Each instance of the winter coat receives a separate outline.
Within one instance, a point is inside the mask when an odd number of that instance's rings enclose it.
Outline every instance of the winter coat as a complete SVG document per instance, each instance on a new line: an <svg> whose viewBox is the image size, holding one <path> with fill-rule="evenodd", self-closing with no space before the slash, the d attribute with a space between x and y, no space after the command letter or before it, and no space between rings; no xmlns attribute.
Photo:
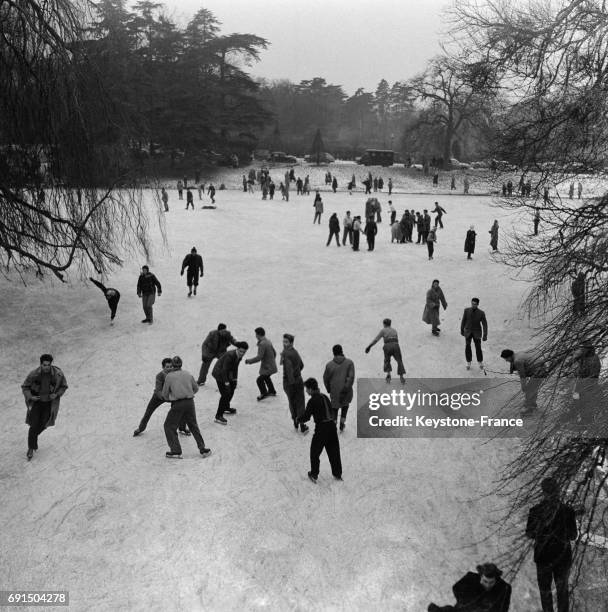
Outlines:
<svg viewBox="0 0 608 612"><path fill-rule="evenodd" d="M474 253L475 249L476 233L474 230L467 230L464 246L464 252L470 254Z"/></svg>
<svg viewBox="0 0 608 612"><path fill-rule="evenodd" d="M457 603L455 610L462 610L462 612L508 612L509 608L512 589L510 585L504 581L501 577L498 577L494 585L491 589L487 590L481 585L479 572L469 572L455 584L454 583L452 590Z"/></svg>
<svg viewBox="0 0 608 612"><path fill-rule="evenodd" d="M203 262L201 255L195 253L191 253L186 255L182 263L181 271L183 272L186 267L189 271L193 271L199 270L201 275L205 274L204 273Z"/></svg>
<svg viewBox="0 0 608 612"><path fill-rule="evenodd" d="M145 274L141 273L138 279L137 288L137 295L141 297L143 295L151 294L155 294L157 289L160 296L162 292L162 288L160 283L154 274L150 273Z"/></svg>
<svg viewBox="0 0 608 612"><path fill-rule="evenodd" d="M320 197L316 197L313 206L315 208L315 212L318 213L323 213L324 211L323 203L321 197L319 196Z"/></svg>
<svg viewBox="0 0 608 612"><path fill-rule="evenodd" d="M377 224L373 221L368 221L366 224L364 231L365 234L369 239L377 234Z"/></svg>
<svg viewBox="0 0 608 612"><path fill-rule="evenodd" d="M276 363L276 352L270 340L264 337L257 342L258 350L257 356L249 359L248 361L249 365L260 361L260 367L259 374L263 376L270 376L278 371Z"/></svg>
<svg viewBox="0 0 608 612"><path fill-rule="evenodd" d="M226 352L228 346L232 345L235 341L231 334L228 330L225 329L221 330L212 330L207 336L202 345L202 359L212 359L220 356Z"/></svg>
<svg viewBox="0 0 608 612"><path fill-rule="evenodd" d="M280 363L283 367L283 380L284 384L291 385L301 383L303 383L301 372L304 366L299 354L295 348L291 347L292 348L285 348L281 354Z"/></svg>
<svg viewBox="0 0 608 612"><path fill-rule="evenodd" d="M231 383L232 384L236 384L238 376L238 368L242 358L240 357L235 349L228 351L221 356L216 363L212 371L212 376L221 384Z"/></svg>
<svg viewBox="0 0 608 612"><path fill-rule="evenodd" d="M51 365L50 374L50 393L57 395L51 402L51 408L49 420L44 427L54 426L60 405L60 398L64 394L68 387L66 379L61 369L55 366ZM40 386L42 371L40 366L29 373L21 387L24 395L27 409L25 423L30 425L30 412L35 402L32 396L38 396L40 391Z"/></svg>
<svg viewBox="0 0 608 612"><path fill-rule="evenodd" d="M439 287L436 288L432 287L427 291L426 298L426 302L422 319L426 324L434 324L434 327L439 324L439 308L441 303L446 310L447 304L442 289Z"/></svg>
<svg viewBox="0 0 608 612"><path fill-rule="evenodd" d="M530 350L531 351L523 351L514 353L514 360L511 366L511 373L517 371L521 379L528 378L542 378L547 376L547 373L544 362L540 355L537 355L534 351Z"/></svg>
<svg viewBox="0 0 608 612"><path fill-rule="evenodd" d="M347 358L343 355L338 355L333 358L333 360L327 363L323 377L323 381L326 389L330 395L332 407L335 410L348 405L353 400L353 385L355 378L355 370L353 361Z"/></svg>
<svg viewBox="0 0 608 612"><path fill-rule="evenodd" d="M488 329L485 313L481 309L469 307L464 309L464 311L461 323L461 334L467 337L471 335L476 339L483 338L484 342L487 339Z"/></svg>
<svg viewBox="0 0 608 612"><path fill-rule="evenodd" d="M498 241L498 232L499 226L496 224L494 224L489 232L491 235L490 246L495 250L497 249Z"/></svg>
<svg viewBox="0 0 608 612"><path fill-rule="evenodd" d="M339 221L335 213L330 217L329 222L329 228L330 232L334 232L336 233L340 231L340 226Z"/></svg>
<svg viewBox="0 0 608 612"><path fill-rule="evenodd" d="M526 535L535 541L534 550L534 562L542 564L553 564L568 563L572 557L570 541L577 538L577 527L574 510L569 506L560 502L544 500L530 509L526 529Z"/></svg>
<svg viewBox="0 0 608 612"><path fill-rule="evenodd" d="M423 215L423 230L426 231L430 231L431 227L431 219L430 215L427 213Z"/></svg>

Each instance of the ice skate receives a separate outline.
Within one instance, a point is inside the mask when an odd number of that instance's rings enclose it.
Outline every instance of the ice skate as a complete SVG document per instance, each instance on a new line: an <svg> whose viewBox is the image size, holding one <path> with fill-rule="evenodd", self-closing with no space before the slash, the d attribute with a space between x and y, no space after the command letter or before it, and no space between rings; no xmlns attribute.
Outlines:
<svg viewBox="0 0 608 612"><path fill-rule="evenodd" d="M402 374L400 376L400 382L403 384L407 383L406 382L405 376L406 375Z"/></svg>
<svg viewBox="0 0 608 612"><path fill-rule="evenodd" d="M204 448L200 450L200 453L203 458L207 458L212 453L211 449L208 448Z"/></svg>
<svg viewBox="0 0 608 612"><path fill-rule="evenodd" d="M187 297L191 297L192 295L192 291L189 291L188 295L187 293Z"/></svg>
<svg viewBox="0 0 608 612"><path fill-rule="evenodd" d="M197 289L195 286L193 289L193 294L196 295L197 293Z"/></svg>
<svg viewBox="0 0 608 612"><path fill-rule="evenodd" d="M301 432L302 434L306 434L309 432L309 428L307 425L303 424L301 426Z"/></svg>
<svg viewBox="0 0 608 612"><path fill-rule="evenodd" d="M179 453L170 451L165 453L166 458L175 459L182 459L182 457L181 453Z"/></svg>
<svg viewBox="0 0 608 612"><path fill-rule="evenodd" d="M485 367L483 362L479 362L479 368L480 370L485 371Z"/></svg>
<svg viewBox="0 0 608 612"><path fill-rule="evenodd" d="M438 337L440 334L440 332L435 330L432 330L432 333L433 335Z"/></svg>
<svg viewBox="0 0 608 612"><path fill-rule="evenodd" d="M391 381L391 375L392 374L388 373L385 378L385 381L388 383L392 382Z"/></svg>
<svg viewBox="0 0 608 612"><path fill-rule="evenodd" d="M339 427L340 432L343 432L345 428L345 422L343 421L341 421Z"/></svg>
<svg viewBox="0 0 608 612"><path fill-rule="evenodd" d="M133 432L133 437L136 437L142 434L144 432L138 428Z"/></svg>
<svg viewBox="0 0 608 612"><path fill-rule="evenodd" d="M186 436L190 436L191 434L191 432L187 429L178 429L179 433Z"/></svg>
<svg viewBox="0 0 608 612"><path fill-rule="evenodd" d="M293 419L293 421L294 427L296 431L299 429L299 425L298 424L297 419Z"/></svg>
<svg viewBox="0 0 608 612"><path fill-rule="evenodd" d="M317 483L317 476L315 476L309 471L308 473L308 477L313 483Z"/></svg>
<svg viewBox="0 0 608 612"><path fill-rule="evenodd" d="M470 370L471 368L471 362L467 362L466 367L467 370Z"/></svg>
<svg viewBox="0 0 608 612"><path fill-rule="evenodd" d="M27 452L27 457L28 461L32 459L34 451L33 449L29 448Z"/></svg>
<svg viewBox="0 0 608 612"><path fill-rule="evenodd" d="M228 423L228 421L222 416L220 417L216 417L214 422L222 425L227 425Z"/></svg>
<svg viewBox="0 0 608 612"><path fill-rule="evenodd" d="M335 475L333 476L335 480L343 482L343 478L341 476L337 476Z"/></svg>
<svg viewBox="0 0 608 612"><path fill-rule="evenodd" d="M258 402L263 400L270 395L266 393L264 393L256 397Z"/></svg>
<svg viewBox="0 0 608 612"><path fill-rule="evenodd" d="M226 414L230 414L232 415L237 413L237 410L234 408L226 408L228 409L224 409L223 413Z"/></svg>

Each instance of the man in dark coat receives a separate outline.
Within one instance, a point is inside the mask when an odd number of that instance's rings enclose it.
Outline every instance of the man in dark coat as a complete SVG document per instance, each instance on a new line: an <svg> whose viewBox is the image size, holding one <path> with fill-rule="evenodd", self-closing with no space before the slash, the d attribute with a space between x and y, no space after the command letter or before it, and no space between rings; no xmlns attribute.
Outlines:
<svg viewBox="0 0 608 612"><path fill-rule="evenodd" d="M475 229L473 225L471 225L469 230L467 231L465 239L464 250L467 254L467 259L470 260L473 258L471 257L475 250L476 234Z"/></svg>
<svg viewBox="0 0 608 612"><path fill-rule="evenodd" d="M484 370L483 355L481 344L482 340L487 342L488 327L484 311L478 308L480 299L474 296L471 301L471 307L465 308L461 322L461 335L465 337L465 357L467 364L467 370L471 369L472 356L471 341L473 341L475 346L476 356L480 369Z"/></svg>
<svg viewBox="0 0 608 612"><path fill-rule="evenodd" d="M339 443L336 426L332 413L330 400L325 395L321 394L317 380L309 377L304 384L306 392L310 397L304 413L298 420L302 425L313 417L315 424L315 430L311 441L310 454L311 469L308 473L308 478L316 484L319 474L321 452L325 449L329 459L333 476L337 480L342 480L342 468Z"/></svg>
<svg viewBox="0 0 608 612"><path fill-rule="evenodd" d="M368 245L368 251L373 251L375 246L375 237L377 233L377 225L373 218L374 217L368 217L364 231L366 236Z"/></svg>
<svg viewBox="0 0 608 612"><path fill-rule="evenodd" d="M109 288L105 287L102 283L97 281L91 277L88 279L95 284L98 288L102 290L106 299L111 312L111 325L113 325L119 301L120 301L120 293L117 289L113 288Z"/></svg>
<svg viewBox="0 0 608 612"><path fill-rule="evenodd" d="M571 290L573 297L573 312L577 315L584 315L585 311L585 291L586 287L585 276L585 272L579 271L574 280L571 286Z"/></svg>
<svg viewBox="0 0 608 612"><path fill-rule="evenodd" d="M510 363L510 373L517 372L520 377L521 388L525 395L525 402L521 414L525 415L529 414L535 410L537 406L537 400L539 389L547 375L547 371L543 359L533 351L522 351L516 353L510 349L504 349L501 353L501 357Z"/></svg>
<svg viewBox="0 0 608 612"><path fill-rule="evenodd" d="M280 363L283 367L283 387L288 399L289 409L296 431L300 425L300 431L304 434L308 432L308 427L303 423L299 423L298 420L304 414L305 406L304 385L301 373L304 366L299 354L294 347L294 336L290 334L283 334L283 344L284 348L281 354Z"/></svg>
<svg viewBox="0 0 608 612"><path fill-rule="evenodd" d="M155 303L156 291L159 297L162 295L162 288L160 283L154 274L150 273L148 265L143 265L141 274L138 279L137 288L137 295L142 298L142 304L145 316L145 319L140 322L145 323L153 324L153 304Z"/></svg>
<svg viewBox="0 0 608 612"><path fill-rule="evenodd" d="M194 211L193 197L193 194L190 188L187 188L186 195L186 200L187 206L186 204L186 209L187 211L190 205Z"/></svg>
<svg viewBox="0 0 608 612"><path fill-rule="evenodd" d="M422 244L426 244L427 238L429 233L431 229L431 218L429 214L427 209L424 209L423 214L423 225L422 240Z"/></svg>
<svg viewBox="0 0 608 612"><path fill-rule="evenodd" d="M485 563L477 566L477 573L469 572L455 584L452 589L456 601L456 605L439 606L432 603L427 607L428 612L508 612L512 590L510 585L501 578L502 572L494 563Z"/></svg>
<svg viewBox="0 0 608 612"><path fill-rule="evenodd" d="M257 398L258 402L270 396L276 396L276 391L270 377L278 371L276 363L276 352L270 340L266 337L264 328L258 326L255 330L257 342L258 352L257 356L246 360L245 364L252 364L260 362L259 376L256 381L260 394Z"/></svg>
<svg viewBox="0 0 608 612"><path fill-rule="evenodd" d="M359 251L359 245L361 229L361 220L360 216L355 216L353 220L352 231L353 243L352 247L354 251Z"/></svg>
<svg viewBox="0 0 608 612"><path fill-rule="evenodd" d="M326 366L323 377L324 386L326 390L330 395L334 421L336 421L338 416L338 412L340 412L340 423L339 427L341 432L344 430L346 417L348 411L349 405L353 398L353 386L355 378L355 370L353 361L344 357L342 346L336 343L332 349L334 357Z"/></svg>
<svg viewBox="0 0 608 612"><path fill-rule="evenodd" d="M335 235L336 242L338 247L340 247L340 238L339 240L340 226L339 221L337 215L337 213L333 213L329 220L329 234L326 246L329 246L332 239Z"/></svg>
<svg viewBox="0 0 608 612"><path fill-rule="evenodd" d="M569 612L568 580L572 559L571 541L577 538L577 528L574 510L569 506L561 502L559 496L559 486L555 478L544 478L541 484L544 499L529 511L525 535L534 540L534 558L537 568L537 578L543 612L553 612L552 582L555 582L558 612Z"/></svg>
<svg viewBox="0 0 608 612"><path fill-rule="evenodd" d="M245 353L248 349L248 343L244 342L235 342L235 350L228 351L221 356L216 363L212 372L212 376L216 379L217 384L220 394L220 398L215 418L215 422L223 425L227 425L227 421L222 414L226 413L231 414L236 414L236 409L230 407L230 403L237 385L238 371L238 367Z"/></svg>
<svg viewBox="0 0 608 612"><path fill-rule="evenodd" d="M60 368L52 365L53 357L49 354L43 354L40 358L40 366L29 373L21 387L25 398L27 410L25 423L29 425L27 458L31 461L34 451L38 451L38 437L47 427L54 426L60 405L60 399L68 387L66 379Z"/></svg>
<svg viewBox="0 0 608 612"><path fill-rule="evenodd" d="M424 217L418 212L416 212L416 222L417 236L417 240L416 244L424 244L423 238L424 234Z"/></svg>
<svg viewBox="0 0 608 612"><path fill-rule="evenodd" d="M197 250L196 247L192 247L190 254L186 255L182 263L180 275L183 276L184 271L187 267L187 285L189 289L188 298L194 293L196 296L199 277L199 272L201 279L204 275L203 258L197 254Z"/></svg>
<svg viewBox="0 0 608 612"><path fill-rule="evenodd" d="M182 369L182 360L178 355L172 358L172 370L167 373L163 387L162 395L165 401L171 402L171 406L164 423L164 430L170 450L166 454L166 458L181 458L182 451L177 432L178 425L183 422L187 424L203 458L209 457L211 450L206 448L197 422L194 401L194 396L198 391L198 386L190 373Z"/></svg>
<svg viewBox="0 0 608 612"><path fill-rule="evenodd" d="M147 427L149 420L158 407L166 402L162 394L165 380L168 373L172 371L173 367L171 358L165 358L161 361L162 370L156 374L155 381L155 388L146 408L145 412L138 427L133 431L133 436L136 437L143 433ZM183 418L179 425L179 431L185 435L191 435Z"/></svg>
<svg viewBox="0 0 608 612"><path fill-rule="evenodd" d="M202 362L197 382L201 387L205 384L208 371L213 360L222 356L230 345L235 345L235 340L225 324L220 323L216 329L209 332L202 345Z"/></svg>

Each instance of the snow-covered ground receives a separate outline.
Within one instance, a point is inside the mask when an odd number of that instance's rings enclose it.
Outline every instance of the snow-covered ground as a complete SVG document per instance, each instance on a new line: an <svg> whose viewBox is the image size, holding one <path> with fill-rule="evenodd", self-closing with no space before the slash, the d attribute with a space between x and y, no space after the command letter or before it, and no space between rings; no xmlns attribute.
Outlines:
<svg viewBox="0 0 608 612"><path fill-rule="evenodd" d="M192 439L182 437L184 461L165 460L166 443L162 429L166 406L159 407L142 437L131 437L150 396L162 357L181 354L185 368L197 376L202 339L222 321L255 352L254 328L261 325L279 351L283 332L291 332L305 364L304 375L320 379L334 343L341 343L361 377L383 377L381 346L363 353L387 316L399 332L409 377L464 377L464 343L458 331L463 308L477 295L489 321L489 340L484 345L488 369L505 372L500 349L528 347L532 330L517 308L527 286L489 255L489 228L496 217L505 231L511 221L483 197L392 194L396 210L432 208L436 198L447 210L433 262L428 260L425 246L390 244L386 190L380 197L384 211L374 252L326 245L329 214L363 214L365 196L324 193L325 209L321 226L313 225L312 196L270 201L235 190L217 191L217 210L202 210L195 192L196 210L186 212L175 191L170 191L170 211L166 216L168 247L162 247L157 227L152 230L154 253L150 266L163 285L163 295L156 301L154 326L141 325L142 311L135 289L141 261L131 259L106 282L123 293L115 327L109 327L109 311L101 292L90 284L0 280L2 351L0 361L5 380L4 427L0 436L2 498L0 544L2 589L69 589L71 610L400 610L419 612L430 602L452 603L451 584L480 562L493 560L502 547L492 531L499 514L492 499L483 497L507 459L518 450L519 441L356 439L355 401L341 441L344 483L332 480L325 454L317 486L308 481L310 437L294 433L279 375L274 377L280 395L257 404L256 367L243 364L233 405L239 409L226 428L212 423L219 395L211 383L196 395L197 417L212 457L202 460ZM27 463L25 408L19 384L47 350L65 373L70 387L62 401L57 426L42 433L39 452ZM421 320L425 294L434 278L439 278L449 304L438 339ZM531 558L513 585L512 611L525 612L539 609ZM179 265L193 245L204 257L205 275L197 297L188 300ZM470 262L463 251L465 232L472 223L478 231L477 252ZM229 174L236 186L242 171Z"/></svg>

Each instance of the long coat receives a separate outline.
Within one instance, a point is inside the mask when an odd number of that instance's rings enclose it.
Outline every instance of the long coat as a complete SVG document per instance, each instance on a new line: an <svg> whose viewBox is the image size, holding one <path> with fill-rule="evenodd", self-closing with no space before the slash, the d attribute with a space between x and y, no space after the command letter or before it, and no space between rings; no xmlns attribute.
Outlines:
<svg viewBox="0 0 608 612"><path fill-rule="evenodd" d="M464 246L464 252L470 254L474 253L475 249L476 231L468 229L466 236Z"/></svg>
<svg viewBox="0 0 608 612"><path fill-rule="evenodd" d="M355 370L353 361L342 355L338 355L333 358L333 360L327 363L323 377L323 381L326 389L330 395L332 407L335 410L348 405L353 400L353 385L355 377Z"/></svg>
<svg viewBox="0 0 608 612"><path fill-rule="evenodd" d="M51 408L49 420L44 427L54 426L60 405L60 397L64 394L68 387L66 379L60 368L51 365L51 377L50 392L56 395L55 399L51 400ZM41 367L39 367L29 373L22 385L22 389L25 399L27 409L25 423L30 425L30 411L35 401L32 396L37 396L40 391L40 379L42 372Z"/></svg>
<svg viewBox="0 0 608 612"><path fill-rule="evenodd" d="M497 250L498 242L498 232L499 226L496 224L494 224L489 232L491 236L490 245L493 249L493 250Z"/></svg>
<svg viewBox="0 0 608 612"><path fill-rule="evenodd" d="M441 303L446 310L447 304L442 289L439 287L436 288L432 287L427 291L426 298L426 302L422 318L425 323L434 325L434 327L440 323L439 316L439 308Z"/></svg>
<svg viewBox="0 0 608 612"><path fill-rule="evenodd" d="M257 345L258 347L258 351L257 356L248 360L250 364L260 362L260 367L259 374L263 376L270 376L278 371L276 361L276 352L270 340L264 337L258 341Z"/></svg>

